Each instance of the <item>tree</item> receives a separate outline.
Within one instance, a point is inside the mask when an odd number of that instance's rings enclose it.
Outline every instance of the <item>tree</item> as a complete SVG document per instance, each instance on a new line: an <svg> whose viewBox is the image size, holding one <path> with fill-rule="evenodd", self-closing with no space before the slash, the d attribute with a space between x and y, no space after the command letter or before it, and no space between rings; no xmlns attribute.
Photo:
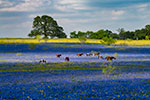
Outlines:
<svg viewBox="0 0 150 100"><path fill-rule="evenodd" d="M98 30L98 31L91 34L90 38L95 39L102 39L104 37L109 37L109 35L105 30L101 29L102 30Z"/></svg>
<svg viewBox="0 0 150 100"><path fill-rule="evenodd" d="M111 37L114 39L119 39L119 35L116 33L111 33L110 36Z"/></svg>
<svg viewBox="0 0 150 100"><path fill-rule="evenodd" d="M91 36L94 32L92 31L87 31L86 34L86 38L90 38Z"/></svg>
<svg viewBox="0 0 150 100"><path fill-rule="evenodd" d="M146 34L146 30L144 28L140 30L136 30L135 32L137 33L135 33L138 38L139 39L141 39L139 40L145 39Z"/></svg>
<svg viewBox="0 0 150 100"><path fill-rule="evenodd" d="M134 35L134 37L137 41L139 38L138 34L140 34L140 30L138 29L139 30L135 30Z"/></svg>
<svg viewBox="0 0 150 100"><path fill-rule="evenodd" d="M67 37L65 33L62 31L64 31L62 27L58 25L56 21L51 17L46 15L45 15L41 16L41 17L39 16L35 17L33 23L33 27L32 25L33 30L31 30L31 32L27 35L30 37L36 37L38 35L44 36L43 38L47 39L48 37L55 38L55 37L60 38L65 38Z"/></svg>
<svg viewBox="0 0 150 100"><path fill-rule="evenodd" d="M127 39L134 39L134 32L133 32L128 31L124 32L124 38Z"/></svg>
<svg viewBox="0 0 150 100"><path fill-rule="evenodd" d="M86 36L85 32L78 31L77 35L78 33L78 38L82 37L86 37Z"/></svg>
<svg viewBox="0 0 150 100"><path fill-rule="evenodd" d="M107 29L107 30L104 31L107 32L109 36L112 34L112 31L111 31Z"/></svg>
<svg viewBox="0 0 150 100"><path fill-rule="evenodd" d="M145 27L146 33L147 36L150 37L150 25L146 25Z"/></svg>
<svg viewBox="0 0 150 100"><path fill-rule="evenodd" d="M70 32L70 38L78 38L78 34L77 36L76 31L72 31L74 32Z"/></svg>
<svg viewBox="0 0 150 100"><path fill-rule="evenodd" d="M124 28L120 28L116 30L119 32L120 39L121 39L125 40L126 38L124 32L125 34L125 32Z"/></svg>

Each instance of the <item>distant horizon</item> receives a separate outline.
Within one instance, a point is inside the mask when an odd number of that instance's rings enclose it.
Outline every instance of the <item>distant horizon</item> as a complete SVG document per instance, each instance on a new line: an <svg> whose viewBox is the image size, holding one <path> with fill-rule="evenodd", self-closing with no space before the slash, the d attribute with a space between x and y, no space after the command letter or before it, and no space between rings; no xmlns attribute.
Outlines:
<svg viewBox="0 0 150 100"><path fill-rule="evenodd" d="M93 31L95 32L101 29L107 30L106 29L110 30L115 33L119 33L116 30L119 28L123 28L127 31L133 31L137 29L140 29L145 27L145 25L150 24L150 11L149 13L150 7L150 1L146 0L100 0L102 1L96 0L63 0L12 0L0 0L0 38L30 38L26 35L28 35L32 28L32 24L34 17L38 16L47 15L51 16L52 17L57 21L58 25L62 26L64 29L64 31L68 36L69 39L69 33L75 31L80 31L84 32L89 31Z"/></svg>

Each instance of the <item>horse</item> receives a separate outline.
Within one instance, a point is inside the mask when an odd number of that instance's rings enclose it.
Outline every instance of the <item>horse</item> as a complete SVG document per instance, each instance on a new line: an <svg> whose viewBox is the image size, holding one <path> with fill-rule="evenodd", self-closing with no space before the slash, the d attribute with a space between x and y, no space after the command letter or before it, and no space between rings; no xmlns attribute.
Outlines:
<svg viewBox="0 0 150 100"><path fill-rule="evenodd" d="M94 52L94 56L99 56L100 53L98 52Z"/></svg>
<svg viewBox="0 0 150 100"><path fill-rule="evenodd" d="M106 61L111 60L111 62L114 58L115 61L116 58L112 56L108 56L104 59L108 60Z"/></svg>
<svg viewBox="0 0 150 100"><path fill-rule="evenodd" d="M77 56L82 56L84 54L82 53L78 53Z"/></svg>
<svg viewBox="0 0 150 100"><path fill-rule="evenodd" d="M103 56L98 56L98 59L104 59Z"/></svg>
<svg viewBox="0 0 150 100"><path fill-rule="evenodd" d="M70 60L69 57L65 57L65 61L69 61Z"/></svg>
<svg viewBox="0 0 150 100"><path fill-rule="evenodd" d="M63 55L59 54L56 54L56 57L61 58L59 57Z"/></svg>
<svg viewBox="0 0 150 100"><path fill-rule="evenodd" d="M87 53L86 56L93 56L93 54L91 53Z"/></svg>

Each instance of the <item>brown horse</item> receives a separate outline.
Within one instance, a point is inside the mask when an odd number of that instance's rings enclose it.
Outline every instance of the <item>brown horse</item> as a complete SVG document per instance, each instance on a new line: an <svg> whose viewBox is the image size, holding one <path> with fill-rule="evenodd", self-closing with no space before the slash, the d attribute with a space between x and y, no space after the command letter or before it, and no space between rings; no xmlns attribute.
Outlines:
<svg viewBox="0 0 150 100"><path fill-rule="evenodd" d="M59 54L56 54L56 57L61 58L59 57L63 55Z"/></svg>
<svg viewBox="0 0 150 100"><path fill-rule="evenodd" d="M65 61L69 61L70 60L69 57L65 57Z"/></svg>
<svg viewBox="0 0 150 100"><path fill-rule="evenodd" d="M86 56L93 56L93 54L91 53L87 53Z"/></svg>
<svg viewBox="0 0 150 100"><path fill-rule="evenodd" d="M100 53L99 52L95 52L94 55L95 56L99 56Z"/></svg>
<svg viewBox="0 0 150 100"><path fill-rule="evenodd" d="M82 56L84 54L82 53L78 53L77 56Z"/></svg>
<svg viewBox="0 0 150 100"><path fill-rule="evenodd" d="M116 58L112 56L108 56L104 59L108 60L106 61L111 60L112 62L113 59L117 59Z"/></svg>
<svg viewBox="0 0 150 100"><path fill-rule="evenodd" d="M103 56L98 56L98 59L103 59Z"/></svg>

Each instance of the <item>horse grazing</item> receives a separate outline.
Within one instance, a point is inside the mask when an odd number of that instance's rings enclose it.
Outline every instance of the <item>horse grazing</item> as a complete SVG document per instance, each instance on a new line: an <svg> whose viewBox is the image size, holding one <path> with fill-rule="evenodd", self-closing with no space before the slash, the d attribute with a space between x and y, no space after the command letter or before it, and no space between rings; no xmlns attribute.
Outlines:
<svg viewBox="0 0 150 100"><path fill-rule="evenodd" d="M59 57L63 55L59 54L56 54L56 57L61 58Z"/></svg>
<svg viewBox="0 0 150 100"><path fill-rule="evenodd" d="M98 59L103 59L103 56L98 56Z"/></svg>
<svg viewBox="0 0 150 100"><path fill-rule="evenodd" d="M111 60L112 62L113 59L117 59L116 58L112 56L108 56L104 59L108 60L106 61Z"/></svg>
<svg viewBox="0 0 150 100"><path fill-rule="evenodd" d="M78 53L77 56L82 56L84 54L82 53Z"/></svg>
<svg viewBox="0 0 150 100"><path fill-rule="evenodd" d="M39 63L46 63L46 60L42 59L44 60L40 60Z"/></svg>
<svg viewBox="0 0 150 100"><path fill-rule="evenodd" d="M69 57L65 57L65 61L69 61L70 60Z"/></svg>
<svg viewBox="0 0 150 100"><path fill-rule="evenodd" d="M93 54L91 53L87 53L86 56L93 56Z"/></svg>
<svg viewBox="0 0 150 100"><path fill-rule="evenodd" d="M99 56L100 53L99 52L95 52L94 55L95 56Z"/></svg>

